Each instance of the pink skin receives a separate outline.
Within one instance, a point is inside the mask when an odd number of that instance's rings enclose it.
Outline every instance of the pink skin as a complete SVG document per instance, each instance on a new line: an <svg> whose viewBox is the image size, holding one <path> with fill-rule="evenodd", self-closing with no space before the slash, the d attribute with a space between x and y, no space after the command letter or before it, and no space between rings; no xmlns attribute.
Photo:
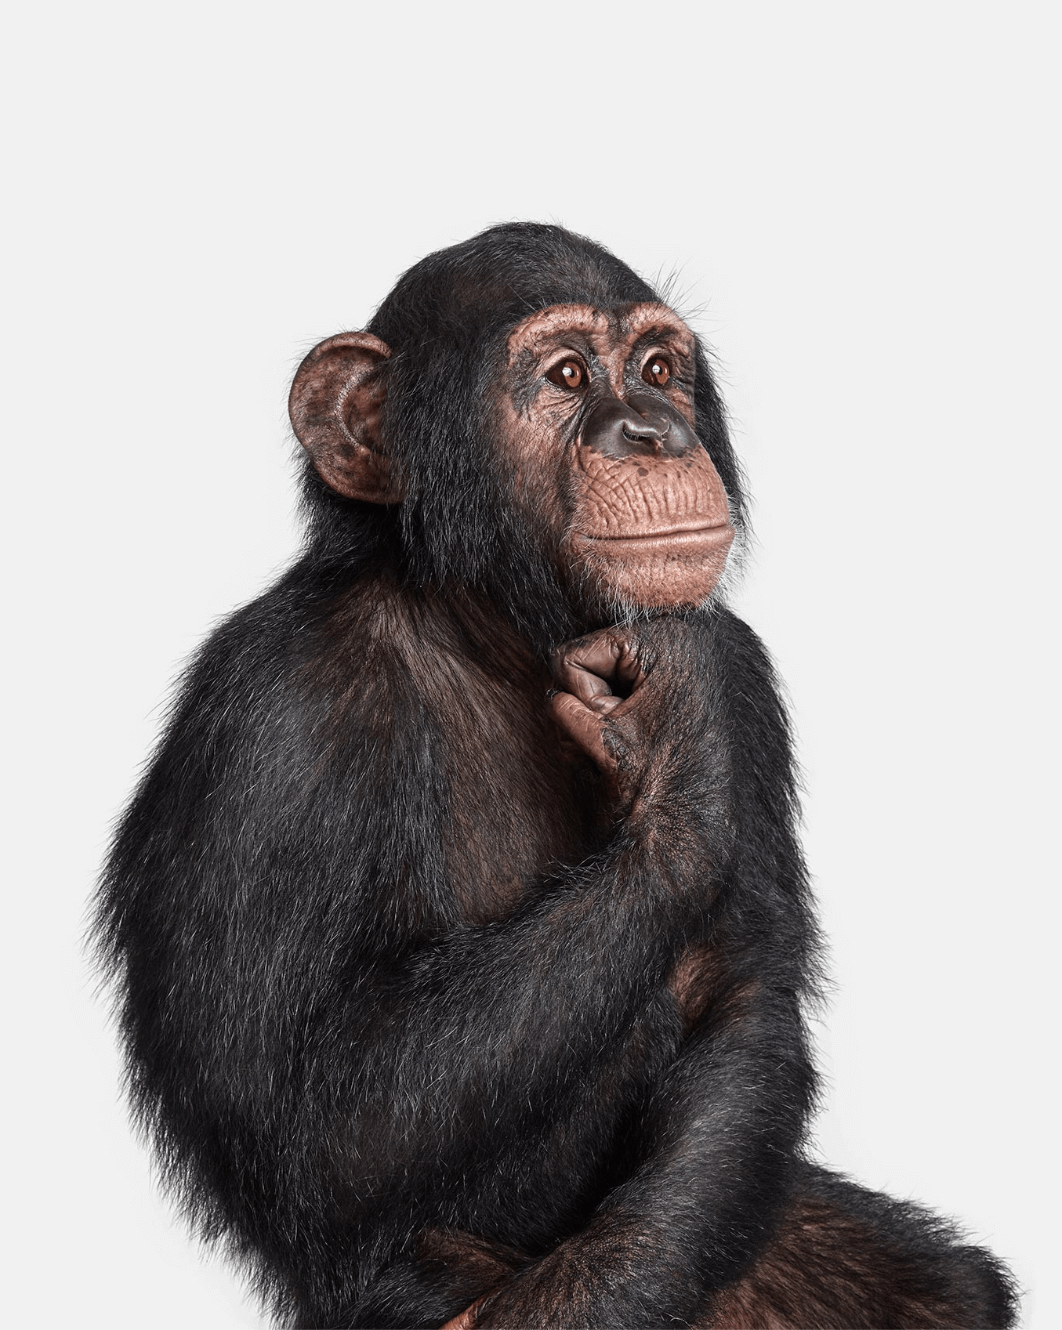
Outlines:
<svg viewBox="0 0 1062 1330"><path fill-rule="evenodd" d="M643 368L660 356L678 370L661 390L664 400L694 428L695 418L691 395L694 357L693 335L670 309L654 302L606 312L582 305L555 306L532 315L515 328L508 339L510 391L501 395L500 408L516 471L518 490L540 508L542 492L555 491L566 470L574 516L562 539L561 560L569 573L588 575L592 583L630 605L664 609L703 604L721 577L734 535L725 490L707 452L701 449L677 457L652 444L624 456L605 456L592 447L566 444L570 422L581 405L580 395L547 378L570 356L585 365L592 358L597 383L624 402L632 381L645 388ZM514 390L536 385L524 395Z"/></svg>

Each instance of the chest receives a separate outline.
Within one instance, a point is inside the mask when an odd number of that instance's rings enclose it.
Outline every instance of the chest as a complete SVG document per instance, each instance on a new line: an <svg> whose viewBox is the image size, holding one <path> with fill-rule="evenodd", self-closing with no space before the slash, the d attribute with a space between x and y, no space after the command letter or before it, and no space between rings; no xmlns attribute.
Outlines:
<svg viewBox="0 0 1062 1330"><path fill-rule="evenodd" d="M454 689L435 715L441 738L445 801L441 832L449 879L466 919L477 924L505 916L561 866L579 863L597 848L604 833L600 784L594 765L566 742L546 711L547 676L526 674L504 680L469 678L466 686Z"/></svg>

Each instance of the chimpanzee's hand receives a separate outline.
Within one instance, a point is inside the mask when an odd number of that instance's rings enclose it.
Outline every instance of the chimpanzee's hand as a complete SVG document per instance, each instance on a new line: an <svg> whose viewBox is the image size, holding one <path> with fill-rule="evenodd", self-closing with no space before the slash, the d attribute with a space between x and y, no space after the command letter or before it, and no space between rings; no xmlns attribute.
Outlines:
<svg viewBox="0 0 1062 1330"><path fill-rule="evenodd" d="M636 821L683 818L693 803L702 814L720 802L725 784L726 754L713 726L709 653L704 627L669 616L646 625L608 628L560 647L552 662L556 692L550 700L551 714L564 733L594 760L603 774L615 810Z"/></svg>
<svg viewBox="0 0 1062 1330"><path fill-rule="evenodd" d="M565 644L554 653L551 663L556 691L552 696L549 709L560 728L597 764L616 803L628 806L635 795L638 774L645 758L645 746L641 732L651 723L651 714L660 703L660 696L648 697L645 690L647 668L651 668L646 646L630 629L614 627Z"/></svg>

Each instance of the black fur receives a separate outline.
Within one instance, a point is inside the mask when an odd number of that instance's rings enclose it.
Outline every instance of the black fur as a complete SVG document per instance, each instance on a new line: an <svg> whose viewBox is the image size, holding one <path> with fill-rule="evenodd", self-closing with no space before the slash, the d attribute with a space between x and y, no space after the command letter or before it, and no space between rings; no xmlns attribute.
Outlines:
<svg viewBox="0 0 1062 1330"><path fill-rule="evenodd" d="M661 724L672 794L657 836L601 820L599 780L587 761L564 755L544 711L550 648L608 622L607 606L573 601L555 574L544 535L512 499L487 408L508 328L533 309L579 299L605 308L655 295L608 252L557 227L506 225L428 258L402 277L369 328L392 347L383 435L402 469L408 499L396 510L339 498L306 466L307 548L277 585L218 629L193 662L157 756L122 822L100 893L99 933L118 981L133 1100L175 1190L197 1225L238 1252L280 1319L302 1326L437 1326L500 1285L480 1310L481 1325L1011 1325L1014 1301L1006 1272L929 1215L860 1190L800 1161L814 1085L801 1011L814 975L815 937L794 821L794 784L787 727L768 660L752 632L721 605L645 626L675 680L673 711ZM708 364L698 358L697 426L740 517L742 489ZM705 946L711 958L681 1011L668 982L689 946Z"/></svg>

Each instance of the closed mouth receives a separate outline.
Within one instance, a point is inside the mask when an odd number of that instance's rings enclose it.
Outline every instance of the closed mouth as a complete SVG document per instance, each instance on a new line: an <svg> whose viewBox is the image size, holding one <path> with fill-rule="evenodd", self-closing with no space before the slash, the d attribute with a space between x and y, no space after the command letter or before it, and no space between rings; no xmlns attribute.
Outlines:
<svg viewBox="0 0 1062 1330"><path fill-rule="evenodd" d="M720 523L671 528L665 530L640 533L626 533L614 535L607 533L579 533L582 539L589 541L627 548L666 546L672 547L699 546L713 547L731 543L734 536L734 529L728 521Z"/></svg>

